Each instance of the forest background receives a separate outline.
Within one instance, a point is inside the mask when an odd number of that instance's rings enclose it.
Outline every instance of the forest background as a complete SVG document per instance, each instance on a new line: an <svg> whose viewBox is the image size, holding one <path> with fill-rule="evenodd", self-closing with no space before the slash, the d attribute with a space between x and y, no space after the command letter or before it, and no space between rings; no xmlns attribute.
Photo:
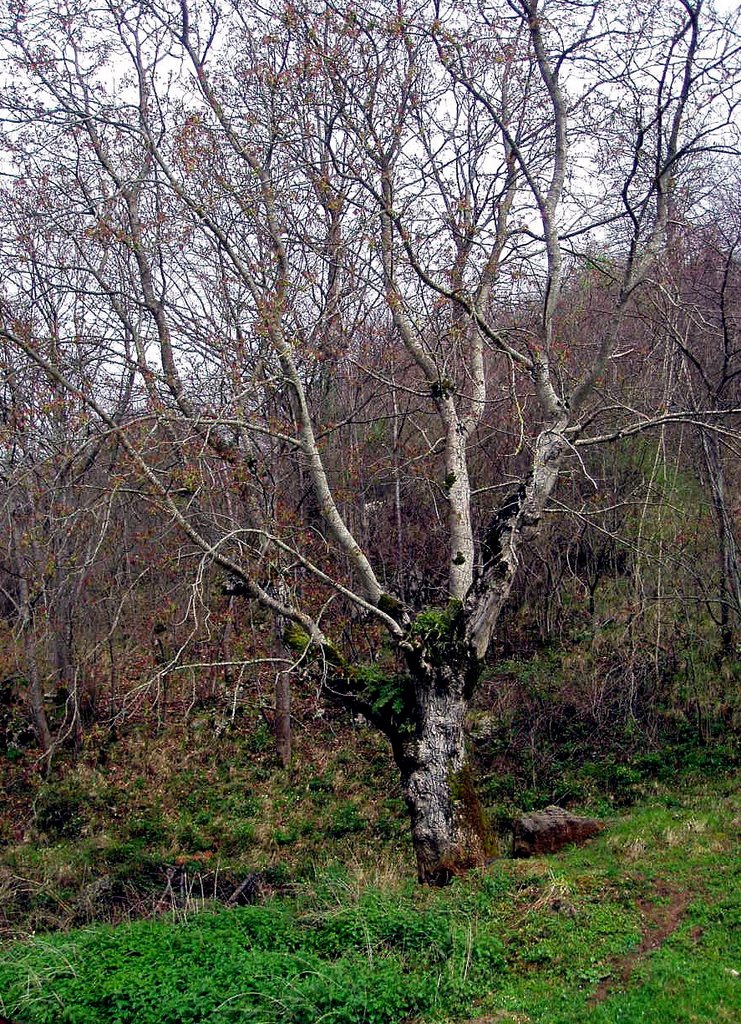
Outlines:
<svg viewBox="0 0 741 1024"><path fill-rule="evenodd" d="M243 867L305 870L320 837L374 834L411 854L401 838L406 807L419 879L439 884L492 856L511 810L549 801L626 800L655 773L730 762L738 716L741 583L738 549L740 392L737 19L704 3L523 3L377 5L363 17L323 5L107 4L94 11L35 3L7 7L3 24L5 130L2 250L2 632L3 770L9 794L4 843L99 836L107 815L122 816L124 843L90 845L77 892L103 863L124 890L137 872L159 882L163 863L230 855ZM292 813L295 792L338 795L337 807ZM227 826L217 803L243 800Z"/></svg>

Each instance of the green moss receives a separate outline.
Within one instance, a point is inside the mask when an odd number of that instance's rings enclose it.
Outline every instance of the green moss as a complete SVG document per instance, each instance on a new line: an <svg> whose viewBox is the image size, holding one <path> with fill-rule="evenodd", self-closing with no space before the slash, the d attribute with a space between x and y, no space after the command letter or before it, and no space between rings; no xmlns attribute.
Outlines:
<svg viewBox="0 0 741 1024"><path fill-rule="evenodd" d="M410 630L411 634L427 640L447 637L451 640L459 631L460 623L460 614L462 607L461 601L452 599L443 608L428 608L419 613L415 619Z"/></svg>
<svg viewBox="0 0 741 1024"><path fill-rule="evenodd" d="M285 628L283 634L284 643L293 651L299 654L303 654L307 649L311 643L311 639L304 629L298 624L294 622L289 622Z"/></svg>
<svg viewBox="0 0 741 1024"><path fill-rule="evenodd" d="M398 599L387 593L382 593L378 600L378 608L389 616L398 621L403 611L403 605Z"/></svg>
<svg viewBox="0 0 741 1024"><path fill-rule="evenodd" d="M462 605L459 600L451 600L443 608L428 608L417 615L410 629L410 637L419 646L424 648L427 658L435 665L463 665L468 659L463 640Z"/></svg>
<svg viewBox="0 0 741 1024"><path fill-rule="evenodd" d="M430 387L430 392L433 398L440 400L448 398L454 392L454 384L449 378L444 378L440 380L433 382Z"/></svg>
<svg viewBox="0 0 741 1024"><path fill-rule="evenodd" d="M346 660L339 650L334 644L327 642L322 645L322 653L325 660L331 666L344 672L349 668Z"/></svg>
<svg viewBox="0 0 741 1024"><path fill-rule="evenodd" d="M299 655L304 655L312 643L312 639L309 635L298 623L290 622L283 631L283 639L285 644L294 652ZM320 644L323 659L328 664L345 672L347 666L346 661L333 643L328 641Z"/></svg>
<svg viewBox="0 0 741 1024"><path fill-rule="evenodd" d="M466 824L481 840L485 855L492 856L498 853L499 844L495 833L491 826L484 808L480 800L474 783L473 774L470 766L467 761L458 772L451 773L450 782L451 795L454 802L458 807Z"/></svg>

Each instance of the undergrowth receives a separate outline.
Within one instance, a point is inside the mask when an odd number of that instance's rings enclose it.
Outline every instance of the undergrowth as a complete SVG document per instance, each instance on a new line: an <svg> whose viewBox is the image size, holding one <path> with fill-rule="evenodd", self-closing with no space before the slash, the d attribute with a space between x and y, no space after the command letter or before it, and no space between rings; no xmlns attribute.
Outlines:
<svg viewBox="0 0 741 1024"><path fill-rule="evenodd" d="M221 715L202 711L190 721L153 732L147 727L131 728L115 737L94 729L75 763L58 762L50 779L40 780L30 761L0 762L0 776L8 797L0 813L0 938L103 921L118 922L159 912L170 906L189 909L209 899L227 900L249 873L259 872L268 889L278 891L337 861L383 876L411 878L414 860L400 785L386 742L368 728L346 718L312 719L305 710L303 729L296 731L294 764L287 770L276 764L271 735L260 720L238 720L225 730ZM590 716L592 682L584 677L585 694L578 695L571 650L550 648L523 662L502 663L500 674L482 684L481 702L470 716L470 743L478 793L499 836L499 852L506 853L512 815L554 802L604 816L650 795L657 785L696 780L732 770L736 755L731 729L702 743L686 716L649 735L636 719Z"/></svg>
<svg viewBox="0 0 741 1024"><path fill-rule="evenodd" d="M581 848L529 861L498 861L441 891L424 891L403 880L370 884L346 868L325 869L262 905L133 922L119 927L101 926L36 938L6 947L0 959L0 1011L23 1024L258 1024L393 1024L471 1019L519 1024L626 1024L708 1024L736 1020L741 1009L740 877L737 841L739 818L736 779L720 777L685 791L662 788L651 800L612 820L600 838ZM658 918L671 922L651 942Z"/></svg>

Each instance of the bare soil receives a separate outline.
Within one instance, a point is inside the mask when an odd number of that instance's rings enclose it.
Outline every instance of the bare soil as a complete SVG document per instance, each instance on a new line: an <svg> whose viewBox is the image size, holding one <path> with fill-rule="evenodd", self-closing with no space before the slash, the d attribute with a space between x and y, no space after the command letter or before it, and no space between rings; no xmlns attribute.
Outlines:
<svg viewBox="0 0 741 1024"><path fill-rule="evenodd" d="M590 1007L599 1004L616 990L623 988L628 984L635 969L649 954L660 948L664 941L677 930L681 923L692 894L661 883L655 887L653 899L640 899L638 903L642 917L642 936L640 942L630 954L613 962L613 970L610 977L603 980L589 1001Z"/></svg>

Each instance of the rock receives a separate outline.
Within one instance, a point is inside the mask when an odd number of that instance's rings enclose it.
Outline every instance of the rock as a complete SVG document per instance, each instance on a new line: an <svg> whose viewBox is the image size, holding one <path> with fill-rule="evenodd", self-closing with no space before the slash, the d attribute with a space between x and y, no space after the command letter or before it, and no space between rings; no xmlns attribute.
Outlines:
<svg viewBox="0 0 741 1024"><path fill-rule="evenodd" d="M513 822L513 857L526 857L555 852L570 844L579 844L596 835L604 825L596 819L577 816L553 804L544 810L524 815Z"/></svg>

